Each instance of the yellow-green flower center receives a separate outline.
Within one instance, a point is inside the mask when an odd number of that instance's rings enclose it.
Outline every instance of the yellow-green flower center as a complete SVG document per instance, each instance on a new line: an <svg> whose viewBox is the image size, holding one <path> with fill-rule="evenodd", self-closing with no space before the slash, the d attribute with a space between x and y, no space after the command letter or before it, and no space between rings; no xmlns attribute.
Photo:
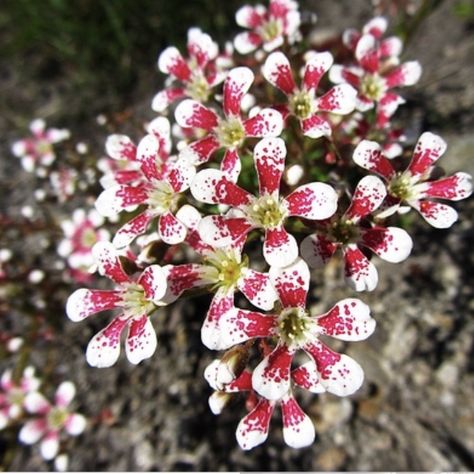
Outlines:
<svg viewBox="0 0 474 474"><path fill-rule="evenodd" d="M53 407L47 416L47 421L49 428L56 430L60 429L64 426L66 422L68 417L68 413L65 409L57 407Z"/></svg>
<svg viewBox="0 0 474 474"><path fill-rule="evenodd" d="M215 286L218 287L230 288L236 286L238 281L242 275L243 271L248 267L248 258L246 255L242 260L238 253L232 250L217 249L206 257L206 262L212 269L211 278L215 280Z"/></svg>
<svg viewBox="0 0 474 474"><path fill-rule="evenodd" d="M270 195L264 195L256 200L248 206L247 213L250 218L256 225L265 229L271 229L277 227L281 224L287 213L282 203Z"/></svg>
<svg viewBox="0 0 474 474"><path fill-rule="evenodd" d="M210 88L208 82L204 76L201 71L195 71L192 76L191 81L187 84L186 91L187 95L193 99L200 102L205 102L208 100L210 93Z"/></svg>
<svg viewBox="0 0 474 474"><path fill-rule="evenodd" d="M91 247L96 243L97 239L95 230L92 228L87 228L82 232L82 236L81 241L83 246L86 247Z"/></svg>
<svg viewBox="0 0 474 474"><path fill-rule="evenodd" d="M163 181L155 181L153 189L149 194L147 202L149 206L155 210L158 214L162 214L170 210L175 202L178 196L167 182Z"/></svg>
<svg viewBox="0 0 474 474"><path fill-rule="evenodd" d="M127 285L126 289L122 297L122 303L124 310L124 315L128 317L133 316L140 316L145 314L149 314L156 308L153 302L147 299L142 287L134 283L132 283Z"/></svg>
<svg viewBox="0 0 474 474"><path fill-rule="evenodd" d="M350 220L340 220L338 219L331 223L329 231L329 236L334 242L338 242L343 244L347 244L351 242L355 242L359 240L360 234L359 227Z"/></svg>
<svg viewBox="0 0 474 474"><path fill-rule="evenodd" d="M242 143L245 137L245 131L243 126L239 118L235 117L231 117L225 120L222 120L216 128L216 134L218 138L220 144L224 147L239 147Z"/></svg>
<svg viewBox="0 0 474 474"><path fill-rule="evenodd" d="M301 347L314 338L314 334L316 327L316 323L312 320L307 312L302 308L285 308L280 314L278 318L278 332L282 341L289 346L296 347Z"/></svg>
<svg viewBox="0 0 474 474"><path fill-rule="evenodd" d="M275 19L271 19L261 25L260 30L260 34L265 42L269 42L273 40L282 34L282 26L280 21Z"/></svg>
<svg viewBox="0 0 474 474"><path fill-rule="evenodd" d="M36 150L38 154L39 155L43 155L51 153L53 149L52 144L46 140L39 140L36 144Z"/></svg>
<svg viewBox="0 0 474 474"><path fill-rule="evenodd" d="M379 101L383 96L386 90L384 79L377 74L366 74L362 79L360 85L360 90L363 95L369 99L375 101Z"/></svg>
<svg viewBox="0 0 474 474"><path fill-rule="evenodd" d="M24 393L21 389L17 388L13 388L8 392L7 397L7 399L10 405L22 405L25 397Z"/></svg>
<svg viewBox="0 0 474 474"><path fill-rule="evenodd" d="M313 104L314 102L312 97L307 91L301 91L296 93L291 96L289 105L291 112L295 115L300 119L305 119L309 117L313 112Z"/></svg>
<svg viewBox="0 0 474 474"><path fill-rule="evenodd" d="M388 184L387 189L389 194L394 197L398 198L402 200L409 200L415 197L413 191L413 185L416 183L412 176L408 173L398 173Z"/></svg>

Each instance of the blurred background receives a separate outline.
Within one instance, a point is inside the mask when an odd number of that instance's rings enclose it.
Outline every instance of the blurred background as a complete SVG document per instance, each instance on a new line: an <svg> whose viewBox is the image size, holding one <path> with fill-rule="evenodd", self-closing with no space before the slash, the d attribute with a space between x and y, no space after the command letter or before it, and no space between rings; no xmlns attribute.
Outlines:
<svg viewBox="0 0 474 474"><path fill-rule="evenodd" d="M302 395L301 404L314 421L318 436L313 446L297 451L284 446L279 413L275 414L267 443L248 453L238 449L234 432L245 410L238 402L217 418L208 410L207 399L211 392L201 374L215 355L201 346L199 329L210 298L203 297L173 305L154 317L159 343L156 355L135 368L123 358L111 369L89 368L83 354L90 337L104 326L105 315L77 326L65 318L64 303L77 284L65 274L55 248L63 233L58 223L79 207L92 207L94 173L89 183L53 197L44 191L44 178L25 172L10 150L13 142L28 134L28 125L34 118L43 117L51 126L70 129L75 143L87 145L84 155L67 148L56 160L64 159L83 172L103 154L105 138L111 132L136 133L143 122L156 116L150 108L152 96L163 87L163 78L156 65L159 52L171 44L184 51L188 27L198 26L222 45L239 31L233 16L244 1L196 0L75 0L1 0L0 9L0 247L13 253L5 267L6 277L0 280L0 370L27 364L36 366L48 395L62 380L72 380L78 389L74 407L89 419L86 431L80 437L67 439L60 449L69 454L69 470L145 471L174 470L392 470L432 471L474 470L473 281L473 199L455 204L461 219L449 231L434 230L419 219L410 224L415 246L411 258L396 267L378 260L380 283L373 293L361 295L376 317L379 327L370 341L340 347L362 364L367 377L362 389L350 398ZM474 2L470 0L371 0L300 0L300 9L307 18L318 15L313 34L322 38L339 34L348 27L359 28L377 12L389 17L391 31L407 40L403 60L420 60L424 71L420 82L403 94L407 100L399 114L412 141L425 129L440 134L448 143L448 150L440 163L448 173L461 170L474 174ZM0 431L0 465L3 470L51 471L53 465L42 460L36 448L17 443L17 426ZM351 295L332 266L317 275L313 300L319 309ZM17 335L25 341L19 351L10 353L5 342Z"/></svg>

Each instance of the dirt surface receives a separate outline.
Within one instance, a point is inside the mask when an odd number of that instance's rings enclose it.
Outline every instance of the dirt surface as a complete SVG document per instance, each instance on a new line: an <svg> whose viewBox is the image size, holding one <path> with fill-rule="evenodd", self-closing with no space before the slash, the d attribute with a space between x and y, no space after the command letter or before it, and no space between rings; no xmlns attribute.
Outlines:
<svg viewBox="0 0 474 474"><path fill-rule="evenodd" d="M406 262L395 265L377 261L380 281L374 293L356 294L370 306L379 326L369 341L331 346L344 351L362 364L367 378L357 394L343 399L330 395L297 394L302 406L313 419L318 435L313 447L295 451L285 446L282 438L280 413L275 413L267 442L248 453L240 450L235 439L235 429L245 410L241 400L216 417L208 410L207 399L211 392L201 374L215 355L201 346L199 329L210 298L204 297L177 303L154 318L159 342L155 356L135 368L122 357L113 369L88 368L83 353L89 338L102 327L106 318L101 316L85 324L61 323L63 336L54 339L54 376L73 379L78 391L76 407L91 420L85 434L67 442L71 470L137 471L186 470L202 471L277 470L461 471L474 470L474 411L473 396L474 284L473 222L474 200L456 204L461 220L448 231L433 230L420 219L413 226L414 251ZM452 2L448 1L421 25L406 51L405 58L419 59L425 70L420 84L409 91L412 102L403 113L410 119L413 138L423 129L439 133L448 141L448 150L441 163L448 172L461 170L474 174L473 107L474 40L470 26L452 13ZM16 90L16 71L1 79L5 87L19 96L2 99L0 118L2 132L1 195L2 212L14 218L22 205L31 201L32 177L24 174L8 150L9 143L19 135L16 128L34 115L53 115L69 98L61 95L61 88L47 83L29 84L27 90ZM312 1L319 14L318 28L360 26L370 15L369 1ZM341 298L356 296L342 281L339 261L316 274L312 300L315 311L324 311ZM18 447L6 469L17 471L44 471L52 468L40 458L36 448ZM31 249L26 258L34 265L42 243L35 241L18 243ZM51 296L57 301L58 314L51 316L62 320L61 307L70 291L66 288ZM43 367L46 343L33 353L32 363ZM81 124L98 141L104 138L90 116L89 126ZM150 96L142 97L143 104L149 103Z"/></svg>

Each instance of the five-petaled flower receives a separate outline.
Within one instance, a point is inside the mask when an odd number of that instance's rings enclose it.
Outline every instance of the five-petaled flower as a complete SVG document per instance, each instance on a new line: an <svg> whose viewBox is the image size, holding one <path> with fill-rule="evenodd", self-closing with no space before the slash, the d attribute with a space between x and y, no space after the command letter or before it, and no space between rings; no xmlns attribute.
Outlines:
<svg viewBox="0 0 474 474"><path fill-rule="evenodd" d="M223 105L224 117L220 118L214 111L194 100L188 99L180 103L175 112L176 123L184 128L197 128L205 130L207 134L199 140L192 143L180 152L180 158L185 159L194 164L198 165L208 161L213 152L222 147L226 150L221 165L222 172L231 180L237 181L241 167L238 151L247 137L275 137L281 134L283 126L283 119L279 112L270 108L263 109L250 118L243 120L241 116L241 103L244 96L248 91L254 79L254 73L247 67L239 67L231 70L224 83L224 90Z"/></svg>
<svg viewBox="0 0 474 474"><path fill-rule="evenodd" d="M78 289L69 297L66 308L67 315L73 321L80 321L98 312L118 308L122 309L120 314L113 319L111 323L92 338L87 347L86 356L88 363L93 366L102 367L112 366L118 359L120 352L120 338L124 328L129 327L125 345L127 359L134 364L138 364L143 360L152 356L155 351L157 343L156 334L150 319L151 313L155 311L166 291L166 277L161 267L157 265L148 266L136 279L127 275L123 269L118 255L113 245L108 242L98 242L93 249L93 253L100 273L105 275L116 283L117 287L113 290L104 290Z"/></svg>
<svg viewBox="0 0 474 474"><path fill-rule="evenodd" d="M277 342L275 347L254 369L252 375L252 387L260 395L269 400L278 400L285 396L290 388L291 379L290 375L293 358L297 351L302 350L315 362L318 380L325 390L339 396L351 395L361 386L363 379L363 372L358 363L348 356L334 352L320 340L320 334L345 341L360 341L370 336L375 328L375 321L370 315L369 307L359 300L350 298L339 301L331 310L324 314L311 317L306 307L306 299L309 288L310 274L307 264L299 258L293 264L284 268L272 267L269 272L270 278L279 296L282 308L279 313L265 315L258 312L235 308L228 311L221 320L222 336L222 349L256 338L276 338Z"/></svg>
<svg viewBox="0 0 474 474"><path fill-rule="evenodd" d="M218 46L208 34L204 33L198 28L190 28L188 32L187 50L190 58L185 60L178 49L173 46L166 48L160 55L158 61L158 68L162 73L170 75L170 80L178 80L178 86L172 85L156 94L152 102L152 109L157 112L164 112L170 104L179 99L186 97L205 102L211 94L212 88L219 84L225 77L224 71L220 71L215 61L218 56Z"/></svg>
<svg viewBox="0 0 474 474"><path fill-rule="evenodd" d="M281 52L274 52L267 57L261 72L271 84L281 90L288 98L287 111L298 118L304 135L313 138L332 135L331 124L321 115L328 112L335 114L346 115L353 111L355 106L356 90L348 84L341 84L333 87L320 97L316 97L316 91L323 75L328 71L333 62L333 57L329 52L315 53L308 55L303 75L303 83L301 89L296 86L289 59Z"/></svg>
<svg viewBox="0 0 474 474"><path fill-rule="evenodd" d="M6 370L2 375L0 382L0 430L6 427L7 425L21 416L25 407L25 398L28 393L36 391L39 387L40 381L35 375L35 369L31 366L24 369L19 383L15 382L13 378L13 374L11 370Z"/></svg>
<svg viewBox="0 0 474 474"><path fill-rule="evenodd" d="M51 165L56 158L53 145L69 138L71 133L65 129L49 128L47 130L45 121L42 119L37 119L30 123L30 129L33 136L16 141L12 146L12 151L15 156L21 158L21 162L24 169L29 172L33 172L38 166L43 166L47 167Z"/></svg>
<svg viewBox="0 0 474 474"><path fill-rule="evenodd" d="M235 377L230 377L223 383L218 379L221 362L217 358L206 368L205 378L215 391L209 398L209 405L214 414L219 414L234 393L248 392L248 398L251 402L252 407L250 411L240 422L236 431L237 440L242 449L249 450L263 443L267 439L270 422L275 406L279 403L282 413L283 437L287 445L294 448L301 448L309 445L315 440L315 431L312 421L303 411L295 399L292 388L280 398L276 400L269 400L255 394L252 385L252 372L247 369ZM319 380L316 367L313 361L309 361L304 364L292 370L290 374L292 385L305 389L313 393L321 393L325 391Z"/></svg>
<svg viewBox="0 0 474 474"><path fill-rule="evenodd" d="M314 182L300 186L284 199L279 197L280 182L284 169L286 150L284 141L279 138L265 138L254 147L254 160L259 182L259 194L255 196L230 181L220 170L206 169L197 174L191 185L191 192L197 200L207 203L228 205L234 207L226 216L214 215L204 217L199 225L199 232L203 240L210 245L221 247L227 246L246 235L251 229L262 228L266 231L263 249L264 258L270 266L283 267L292 263L298 257L298 246L295 238L284 229L284 222L289 216L296 216L311 220L323 220L334 214L337 206L337 195L332 187L324 183Z"/></svg>
<svg viewBox="0 0 474 474"><path fill-rule="evenodd" d="M421 75L422 70L419 61L411 61L399 64L398 57L400 50L400 43L395 39L380 41L372 34L368 33L361 36L357 41L354 54L358 65L333 65L328 76L333 83L340 84L348 83L353 86L358 92L356 103L356 108L361 111L367 111L373 108L377 103L376 116L376 124L380 128L388 125L391 117L395 112L400 104L405 102L403 98L391 90L400 87L411 86L417 83Z"/></svg>
<svg viewBox="0 0 474 474"><path fill-rule="evenodd" d="M246 5L240 8L236 14L236 24L252 31L239 33L234 40L234 46L239 53L244 55L254 51L261 46L267 53L283 45L286 38L289 43L293 43L297 39L301 20L297 2L293 0L270 0L268 9L264 6L259 4L254 6Z"/></svg>
<svg viewBox="0 0 474 474"><path fill-rule="evenodd" d="M112 242L119 248L127 247L138 235L144 234L153 218L158 217L158 232L161 239L166 243L172 245L183 241L186 235L186 227L175 217L174 212L178 209L180 196L189 186L189 184L195 173L194 167L184 160L179 160L172 163L168 160L163 167L160 155L160 141L156 134L148 134L140 142L136 151L136 159L140 162L141 170L144 176L143 181L137 185L131 185L125 184L112 186L104 190L99 196L96 202L96 208L103 216L113 216L132 206L145 205L146 209L124 225L116 233Z"/></svg>
<svg viewBox="0 0 474 474"><path fill-rule="evenodd" d="M166 295L162 298L163 303L168 304L178 299L184 291L203 286L208 286L215 292L201 330L202 341L209 349L219 349L220 345L221 333L219 322L223 314L234 306L234 294L238 291L242 292L253 305L262 310L271 310L278 298L267 274L249 268L249 260L247 256L242 255L243 239L221 248L215 248L203 242L199 236L197 229L201 217L197 211L190 206L183 206L177 216L189 227L187 243L201 255L202 263L193 263L177 265L168 265L163 267L168 283Z"/></svg>
<svg viewBox="0 0 474 474"><path fill-rule="evenodd" d="M390 161L383 155L379 144L375 142L366 140L362 141L354 151L353 158L358 165L381 176L386 182L388 194L385 204L385 210L380 213L378 217L385 217L398 211L403 212L409 210L401 204L406 204L416 209L429 224L437 228L449 228L457 220L458 215L455 209L445 204L435 201L437 199L456 201L466 198L472 193L472 178L468 173L458 172L451 176L436 180L431 180L430 177L434 169L434 165L446 150L446 144L441 137L430 132L425 132L420 136L407 169L402 172L397 172Z"/></svg>
<svg viewBox="0 0 474 474"><path fill-rule="evenodd" d="M57 456L59 449L60 435L64 429L70 436L78 436L83 432L86 426L86 420L84 416L78 413L71 412L69 406L75 395L75 385L71 382L67 381L60 384L55 393L55 403L51 404L43 395L38 392L32 392L27 395L25 399L25 406L28 412L38 416L32 420L27 421L20 431L19 436L19 440L26 444L34 444L41 440L40 449L42 457L46 460L52 460Z"/></svg>
<svg viewBox="0 0 474 474"><path fill-rule="evenodd" d="M395 227L385 227L381 225L372 225L366 223L362 220L376 210L382 203L387 195L384 183L377 176L366 176L357 185L349 208L341 215L337 215L319 224L320 228L318 232L305 238L301 245L301 255L311 267L319 267L327 263L339 246L343 251L346 282L357 291L372 291L378 283L378 274L376 268L363 253L360 247L364 247L371 250L381 258L392 263L397 263L406 259L411 251L413 244L411 237L405 230Z"/></svg>

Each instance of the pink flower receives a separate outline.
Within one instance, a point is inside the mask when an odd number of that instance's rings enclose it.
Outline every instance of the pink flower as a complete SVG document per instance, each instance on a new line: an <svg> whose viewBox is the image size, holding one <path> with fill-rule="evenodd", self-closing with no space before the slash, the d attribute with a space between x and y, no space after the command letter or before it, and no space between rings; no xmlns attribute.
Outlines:
<svg viewBox="0 0 474 474"><path fill-rule="evenodd" d="M167 162L165 167L161 166L160 151L160 141L155 134L148 134L140 142L136 151L136 160L140 162L141 170L144 176L143 182L138 185L119 184L105 189L99 196L96 202L96 209L104 216L115 216L123 210L140 205L145 205L145 210L121 227L114 236L113 243L119 248L127 247L138 235L143 234L152 220L158 216L158 232L162 240L166 243L172 245L183 241L186 235L186 227L175 217L174 212L177 210L181 193L187 189L195 173L194 167L183 160L172 163Z"/></svg>
<svg viewBox="0 0 474 474"><path fill-rule="evenodd" d="M301 255L311 267L319 267L325 265L339 247L343 251L346 280L351 287L357 291L371 291L377 286L378 276L376 268L362 252L361 247L371 250L381 258L392 263L397 263L407 258L411 251L413 244L412 240L406 231L396 227L384 227L380 225L372 225L363 221L367 216L375 211L382 203L387 195L384 183L378 178L374 176L367 176L358 183L349 208L342 214L320 223L320 230L316 233L305 238L301 245Z"/></svg>
<svg viewBox="0 0 474 474"><path fill-rule="evenodd" d="M251 31L238 34L234 40L234 45L237 51L241 54L247 54L262 46L265 51L269 52L283 45L286 38L290 44L297 40L299 26L301 21L297 2L293 0L270 0L268 9L261 5L250 6L246 5L240 8L236 14L236 24Z"/></svg>
<svg viewBox="0 0 474 474"><path fill-rule="evenodd" d="M279 400L287 394L290 388L290 369L295 353L300 350L304 351L316 365L317 378L324 389L338 396L345 396L354 393L363 383L363 370L354 360L347 356L336 353L319 340L321 335L332 337L345 341L360 341L370 336L375 328L375 320L371 318L369 307L359 300L350 298L339 301L331 310L324 314L312 317L306 309L306 300L310 279L309 268L303 260L297 259L294 263L284 268L272 267L269 272L270 278L279 296L282 308L279 313L264 315L260 313L236 308L227 312L221 320L222 338L222 348L228 348L246 341L261 338L274 338L277 346L255 368L252 375L252 387L261 396L269 400Z"/></svg>
<svg viewBox="0 0 474 474"><path fill-rule="evenodd" d="M245 237L250 230L263 227L265 233L263 252L265 259L269 265L281 267L288 265L297 258L298 248L295 238L285 230L284 223L288 216L296 216L312 220L328 219L335 212L337 205L337 196L333 188L327 184L314 182L300 186L284 199L279 197L280 182L284 169L286 150L284 141L279 138L265 138L254 147L254 160L259 182L259 195L254 196L231 181L220 171L213 169L206 169L197 174L191 185L191 192L197 200L211 204L224 204L233 207L226 216L205 216L199 224L199 233L204 242L216 247L225 247Z"/></svg>
<svg viewBox="0 0 474 474"><path fill-rule="evenodd" d="M69 138L70 134L69 130L52 128L46 129L46 122L41 119L37 119L30 123L30 129L33 135L32 137L26 138L15 142L12 147L12 151L15 156L21 158L21 162L24 169L29 172L33 172L38 166L50 166L55 159L55 155L53 145Z"/></svg>
<svg viewBox="0 0 474 474"><path fill-rule="evenodd" d="M406 170L402 172L397 172L389 160L384 156L378 143L366 140L362 141L356 148L353 155L354 161L360 166L381 176L386 182L388 194L385 204L385 210L379 214L379 217L385 217L396 212L402 212L409 209L401 207L402 203L416 209L429 224L437 228L449 228L459 218L456 210L445 204L436 201L436 199L445 199L451 201L456 201L467 198L472 192L472 178L468 173L459 172L451 176L436 180L430 179L435 163L444 153L447 145L441 137L430 132L425 132L420 137L416 145L410 162Z"/></svg>
<svg viewBox="0 0 474 474"><path fill-rule="evenodd" d="M13 375L11 370L6 370L2 375L0 382L0 430L5 428L11 422L19 418L22 414L25 407L25 398L28 393L36 391L40 384L40 380L35 375L35 369L32 367L27 367L23 372L21 380L17 384L13 379Z"/></svg>
<svg viewBox="0 0 474 474"><path fill-rule="evenodd" d="M118 286L113 290L92 290L83 288L75 291L68 299L66 309L68 317L73 321L80 321L98 312L118 308L122 309L120 314L114 318L108 326L93 337L87 346L86 357L88 362L91 366L102 367L112 366L118 359L120 352L120 336L126 326L128 330L125 347L128 360L135 365L152 356L155 351L157 342L155 332L149 316L155 310L166 290L166 278L161 267L157 265L148 266L137 278L131 278L124 272L117 253L113 245L108 242L98 242L93 249L93 254L97 262L99 272L114 281Z"/></svg>
<svg viewBox="0 0 474 474"><path fill-rule="evenodd" d="M215 61L218 56L218 45L212 40L210 36L204 33L198 28L190 28L188 32L188 39L187 46L189 58L185 60L176 47L172 46L165 49L158 58L158 68L162 73L170 75L170 79L179 82L177 86L173 85L157 93L152 101L152 109L157 112L164 112L170 104L181 98L188 97L204 102L208 100L211 93L211 89L221 82L225 76L219 69Z"/></svg>
<svg viewBox="0 0 474 474"><path fill-rule="evenodd" d="M297 117L300 122L304 135L314 138L332 135L332 129L330 123L320 115L325 112L344 115L354 111L356 92L349 84L343 84L333 87L321 97L316 97L316 91L322 77L329 69L333 62L333 56L328 52L309 54L304 70L302 87L298 88L295 83L289 60L282 52L276 52L269 55L264 64L262 72L267 81L282 91L288 98L288 112Z"/></svg>
<svg viewBox="0 0 474 474"><path fill-rule="evenodd" d="M201 255L202 263L193 263L177 265L168 265L163 268L167 281L167 291L161 302L168 304L178 299L184 291L208 285L215 294L212 300L201 330L202 341L210 349L219 349L221 336L219 322L223 314L234 306L234 294L239 291L255 306L263 310L271 310L277 297L267 273L259 272L249 268L248 256L242 255L243 239L228 246L220 248L215 248L204 243L199 236L197 229L200 219L199 213L193 208L187 205L179 210L178 217L190 228L186 239L189 245Z"/></svg>
<svg viewBox="0 0 474 474"><path fill-rule="evenodd" d="M68 265L73 269L79 269L87 272L94 263L94 259L92 255L92 248L96 242L103 240L109 240L110 236L108 231L99 227L104 224L104 219L95 210L91 210L87 213L82 209L76 209L73 213L72 220L66 220L61 223L65 238L59 243L58 250L59 255L67 259Z"/></svg>
<svg viewBox="0 0 474 474"><path fill-rule="evenodd" d="M279 404L282 412L283 436L286 444L294 448L301 448L312 444L315 438L315 431L312 421L303 411L297 402L290 388L281 398L274 400L269 400L263 397L256 396L252 386L252 372L246 369L236 377L231 377L223 384L218 382L219 372L221 365L220 360L215 360L206 368L205 375L207 381L215 391L209 399L209 405L214 414L220 414L222 409L234 393L249 392L247 400L252 402L252 407L249 413L240 421L236 433L237 441L242 449L249 450L263 443L267 438L271 419L275 406ZM310 361L305 364L291 371L291 379L294 385L317 394L325 391L319 382L315 364ZM252 400L255 396L256 400Z"/></svg>
<svg viewBox="0 0 474 474"><path fill-rule="evenodd" d="M283 126L283 119L279 112L270 108L262 109L255 115L245 120L241 116L241 105L243 97L248 91L254 79L254 75L250 69L245 67L231 69L224 83L224 92L223 105L224 117L220 118L213 110L202 105L197 101L188 99L180 103L175 112L176 123L184 128L198 128L207 131L206 135L199 140L192 143L180 152L180 158L185 159L196 165L207 162L215 151L220 148L225 148L225 154L221 164L221 170L230 180L237 181L241 167L238 151L247 137L275 137L281 134Z"/></svg>
<svg viewBox="0 0 474 474"><path fill-rule="evenodd" d="M141 163L137 157L137 146L128 136L120 134L113 134L107 137L106 146L105 145L108 158L102 158L98 163L98 167L105 175L99 180L104 189L119 184L127 184L138 185L144 180L144 176L141 170ZM162 174L166 170L166 165L169 159L172 145L171 140L171 127L168 119L164 117L157 117L149 123L146 129L149 134L155 135L159 143L159 149L156 161L156 167Z"/></svg>
<svg viewBox="0 0 474 474"><path fill-rule="evenodd" d="M398 56L401 50L401 44L398 38L392 38L382 41L372 34L367 33L363 35L356 41L355 54L357 65L351 66L334 65L330 71L329 77L332 82L338 84L348 83L358 90L356 109L364 112L373 108L377 103L376 116L376 123L379 128L387 126L391 117L395 112L400 104L405 102L403 98L391 90L400 87L411 86L418 82L422 70L418 61L410 61L399 65Z"/></svg>
<svg viewBox="0 0 474 474"><path fill-rule="evenodd" d="M78 175L77 171L69 167L61 166L58 171L52 171L49 176L51 186L53 193L57 198L60 203L64 202L69 198L74 195L78 179Z"/></svg>
<svg viewBox="0 0 474 474"><path fill-rule="evenodd" d="M19 440L27 445L34 444L41 440L40 449L42 457L46 460L52 460L58 455L60 436L64 429L70 436L78 436L83 432L86 426L86 420L84 416L80 414L71 412L69 406L75 395L75 385L71 382L67 381L60 384L55 394L55 401L54 405L50 404L40 392L32 392L27 395L25 401L26 408L30 413L38 415L34 420L27 421L20 431L19 436Z"/></svg>

